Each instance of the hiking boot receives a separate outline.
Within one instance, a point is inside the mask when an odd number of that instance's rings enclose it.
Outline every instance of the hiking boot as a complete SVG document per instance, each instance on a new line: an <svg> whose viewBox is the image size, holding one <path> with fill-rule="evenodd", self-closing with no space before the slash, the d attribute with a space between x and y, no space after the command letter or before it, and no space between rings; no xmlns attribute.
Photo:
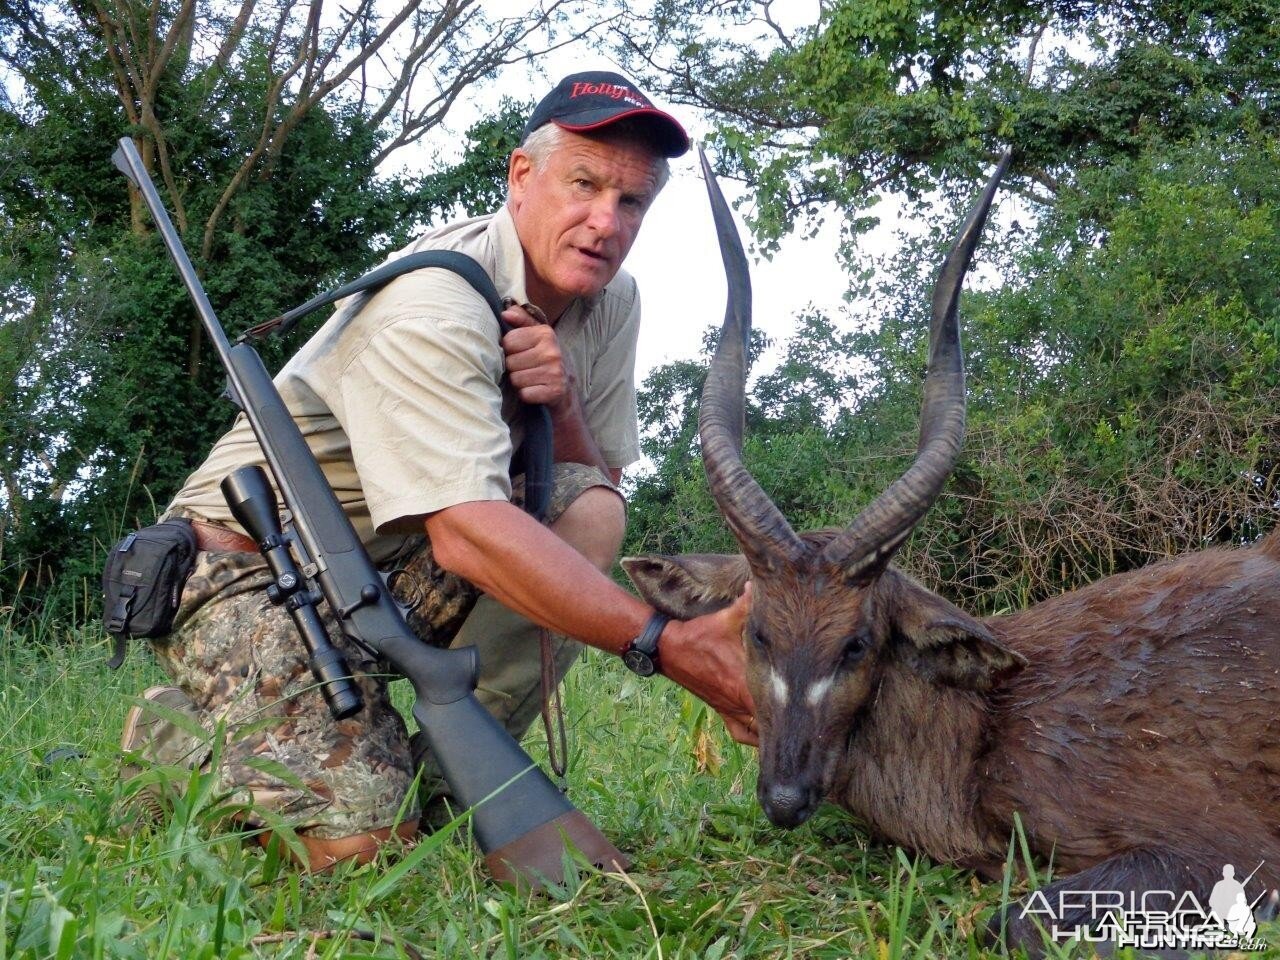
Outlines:
<svg viewBox="0 0 1280 960"><path fill-rule="evenodd" d="M207 752L207 741L162 715L175 712L189 716L198 727L198 711L194 704L179 688L171 686L155 686L144 691L141 696L144 703L131 707L126 715L120 750L126 757L120 768L120 779L126 782L152 766L169 766L190 767L199 764ZM153 783L139 789L129 800L140 822L158 822L163 818L162 785ZM151 705L159 705L161 709L156 711Z"/></svg>

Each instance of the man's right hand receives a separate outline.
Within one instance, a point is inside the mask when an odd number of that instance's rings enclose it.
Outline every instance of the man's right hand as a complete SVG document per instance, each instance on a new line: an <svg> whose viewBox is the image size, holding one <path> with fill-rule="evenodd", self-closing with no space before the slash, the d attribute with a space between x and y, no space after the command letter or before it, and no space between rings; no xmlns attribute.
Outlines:
<svg viewBox="0 0 1280 960"><path fill-rule="evenodd" d="M574 375L567 357L562 353L554 327L534 316L524 306L512 305L503 310L502 317L511 328L501 339L509 381L524 403L548 405L553 414L561 413L573 403Z"/></svg>
<svg viewBox="0 0 1280 960"><path fill-rule="evenodd" d="M662 634L659 650L660 672L689 691L715 709L721 716L734 740L749 745L758 746L758 732L755 725L754 704L746 685L746 663L742 639L750 604L750 583L741 597L722 610L687 621L673 621Z"/></svg>

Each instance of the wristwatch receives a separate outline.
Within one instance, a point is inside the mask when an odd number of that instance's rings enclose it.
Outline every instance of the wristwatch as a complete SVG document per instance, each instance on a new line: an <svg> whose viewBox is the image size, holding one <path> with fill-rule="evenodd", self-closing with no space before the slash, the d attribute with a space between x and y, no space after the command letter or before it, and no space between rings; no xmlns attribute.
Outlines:
<svg viewBox="0 0 1280 960"><path fill-rule="evenodd" d="M658 672L659 648L659 637L671 619L656 611L650 617L640 635L630 642L622 655L623 662L631 671L642 677L650 677Z"/></svg>

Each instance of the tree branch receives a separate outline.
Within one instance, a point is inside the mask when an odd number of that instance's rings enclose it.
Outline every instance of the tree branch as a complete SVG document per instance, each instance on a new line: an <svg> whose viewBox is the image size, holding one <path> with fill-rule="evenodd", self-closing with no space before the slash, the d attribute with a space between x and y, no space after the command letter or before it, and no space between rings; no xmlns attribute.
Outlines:
<svg viewBox="0 0 1280 960"><path fill-rule="evenodd" d="M243 0L240 9L226 36L219 48L214 60L214 67L219 72L225 72L232 56L242 38L257 4L257 0Z"/></svg>
<svg viewBox="0 0 1280 960"><path fill-rule="evenodd" d="M161 0L151 0L151 5L148 12L146 58L148 62L154 62L157 53L155 45L157 41L159 30L159 19L161 4Z"/></svg>
<svg viewBox="0 0 1280 960"><path fill-rule="evenodd" d="M0 478L3 483L7 499L7 507L5 514L14 521L14 525L20 525L22 521L22 506L23 502L20 490L13 475L10 471L4 471ZM4 544L0 540L0 548Z"/></svg>
<svg viewBox="0 0 1280 960"><path fill-rule="evenodd" d="M67 484L65 480L57 480L56 466L45 451L37 450L33 452L49 476L51 486L46 494L51 501L60 502L65 493Z"/></svg>
<svg viewBox="0 0 1280 960"><path fill-rule="evenodd" d="M299 105L304 106L303 113L318 103L338 86L346 80L380 48L386 43L402 23L420 6L421 0L410 0L387 24L371 42L367 45L333 77L316 87L314 92ZM447 0L446 9L455 6L457 0ZM468 6L476 0L462 0L462 6Z"/></svg>
<svg viewBox="0 0 1280 960"><path fill-rule="evenodd" d="M778 38L780 43L789 51L796 49L790 39L778 24L772 19L771 12L774 0L758 0L758 4L762 10L762 14L760 18L769 26Z"/></svg>
<svg viewBox="0 0 1280 960"><path fill-rule="evenodd" d="M141 71L136 60L130 53L134 48L132 43L122 43L119 31L119 22L111 16L103 4L96 0L93 4L95 15L102 30L109 54L118 70L118 83L120 96L132 123L138 123L137 97L142 88L143 83Z"/></svg>
<svg viewBox="0 0 1280 960"><path fill-rule="evenodd" d="M149 86L153 89L157 86L161 77L168 66L181 37L187 33L194 16L195 0L183 0L167 32L162 46L152 65L148 80Z"/></svg>
<svg viewBox="0 0 1280 960"><path fill-rule="evenodd" d="M1024 75L1024 82L1029 85L1032 81L1035 62L1037 57L1038 49L1039 44L1048 29L1049 23L1047 19L1044 23L1040 24L1031 40L1028 52L1027 62Z"/></svg>
<svg viewBox="0 0 1280 960"><path fill-rule="evenodd" d="M419 68L431 48L447 26L452 26L463 13L460 9L447 10L442 8L440 16L434 21L425 39L420 39L420 28L415 24L415 37L409 53L402 59L399 75L384 97L381 104L370 117L370 123L375 126L380 125L387 117L404 95L411 89Z"/></svg>
<svg viewBox="0 0 1280 960"><path fill-rule="evenodd" d="M305 97L314 84L316 73L316 64L319 54L319 37L323 0L311 0L307 22L299 48L298 62L302 65L303 73L300 83L299 99Z"/></svg>
<svg viewBox="0 0 1280 960"><path fill-rule="evenodd" d="M285 124L273 125L276 107L289 80L303 65L311 48L305 32L299 43L299 50L289 67L273 81L269 88L264 106L262 127L256 144L237 169L228 183L205 224L201 246L201 258L208 259L211 255L216 229L227 207L246 181L250 173L281 128ZM280 37L288 10L283 10L277 25L276 42ZM313 17L309 15L309 23L313 22ZM314 3L311 10L317 9Z"/></svg>
<svg viewBox="0 0 1280 960"><path fill-rule="evenodd" d="M277 58L281 41L288 22L290 13L295 5L295 0L285 0L280 7L279 14L267 50L267 64L274 64Z"/></svg>
<svg viewBox="0 0 1280 960"><path fill-rule="evenodd" d="M337 34L323 57L318 59L315 72L317 76L322 76L342 48L360 17L371 9L372 0L360 0L355 12L346 16L342 28Z"/></svg>
<svg viewBox="0 0 1280 960"><path fill-rule="evenodd" d="M42 16L25 0L18 7L7 0L0 0L0 18L17 27L25 43L40 50L47 56L61 56L57 46L50 40L47 27ZM17 56L5 54L2 58L17 70Z"/></svg>

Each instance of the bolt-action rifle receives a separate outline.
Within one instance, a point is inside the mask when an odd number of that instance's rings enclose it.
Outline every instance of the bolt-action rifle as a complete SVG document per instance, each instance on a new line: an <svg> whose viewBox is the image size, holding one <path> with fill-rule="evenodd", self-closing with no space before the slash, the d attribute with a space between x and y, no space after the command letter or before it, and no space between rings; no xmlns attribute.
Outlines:
<svg viewBox="0 0 1280 960"><path fill-rule="evenodd" d="M413 634L358 537L256 351L246 342L230 345L130 137L124 137L112 160L139 190L227 373L229 399L246 415L287 509L283 523L272 487L260 466L243 467L226 477L220 486L236 519L260 547L274 578L267 595L291 614L310 657L312 671L335 720L362 710L361 698L341 652L331 644L316 606L323 601L345 635L411 681L416 697L413 711L455 799L472 812L470 824L492 874L500 880L534 886L563 879L563 858L568 843L593 863L609 869L625 867L628 861L582 812L578 811L474 697L480 662L474 647L446 651L425 644Z"/></svg>

